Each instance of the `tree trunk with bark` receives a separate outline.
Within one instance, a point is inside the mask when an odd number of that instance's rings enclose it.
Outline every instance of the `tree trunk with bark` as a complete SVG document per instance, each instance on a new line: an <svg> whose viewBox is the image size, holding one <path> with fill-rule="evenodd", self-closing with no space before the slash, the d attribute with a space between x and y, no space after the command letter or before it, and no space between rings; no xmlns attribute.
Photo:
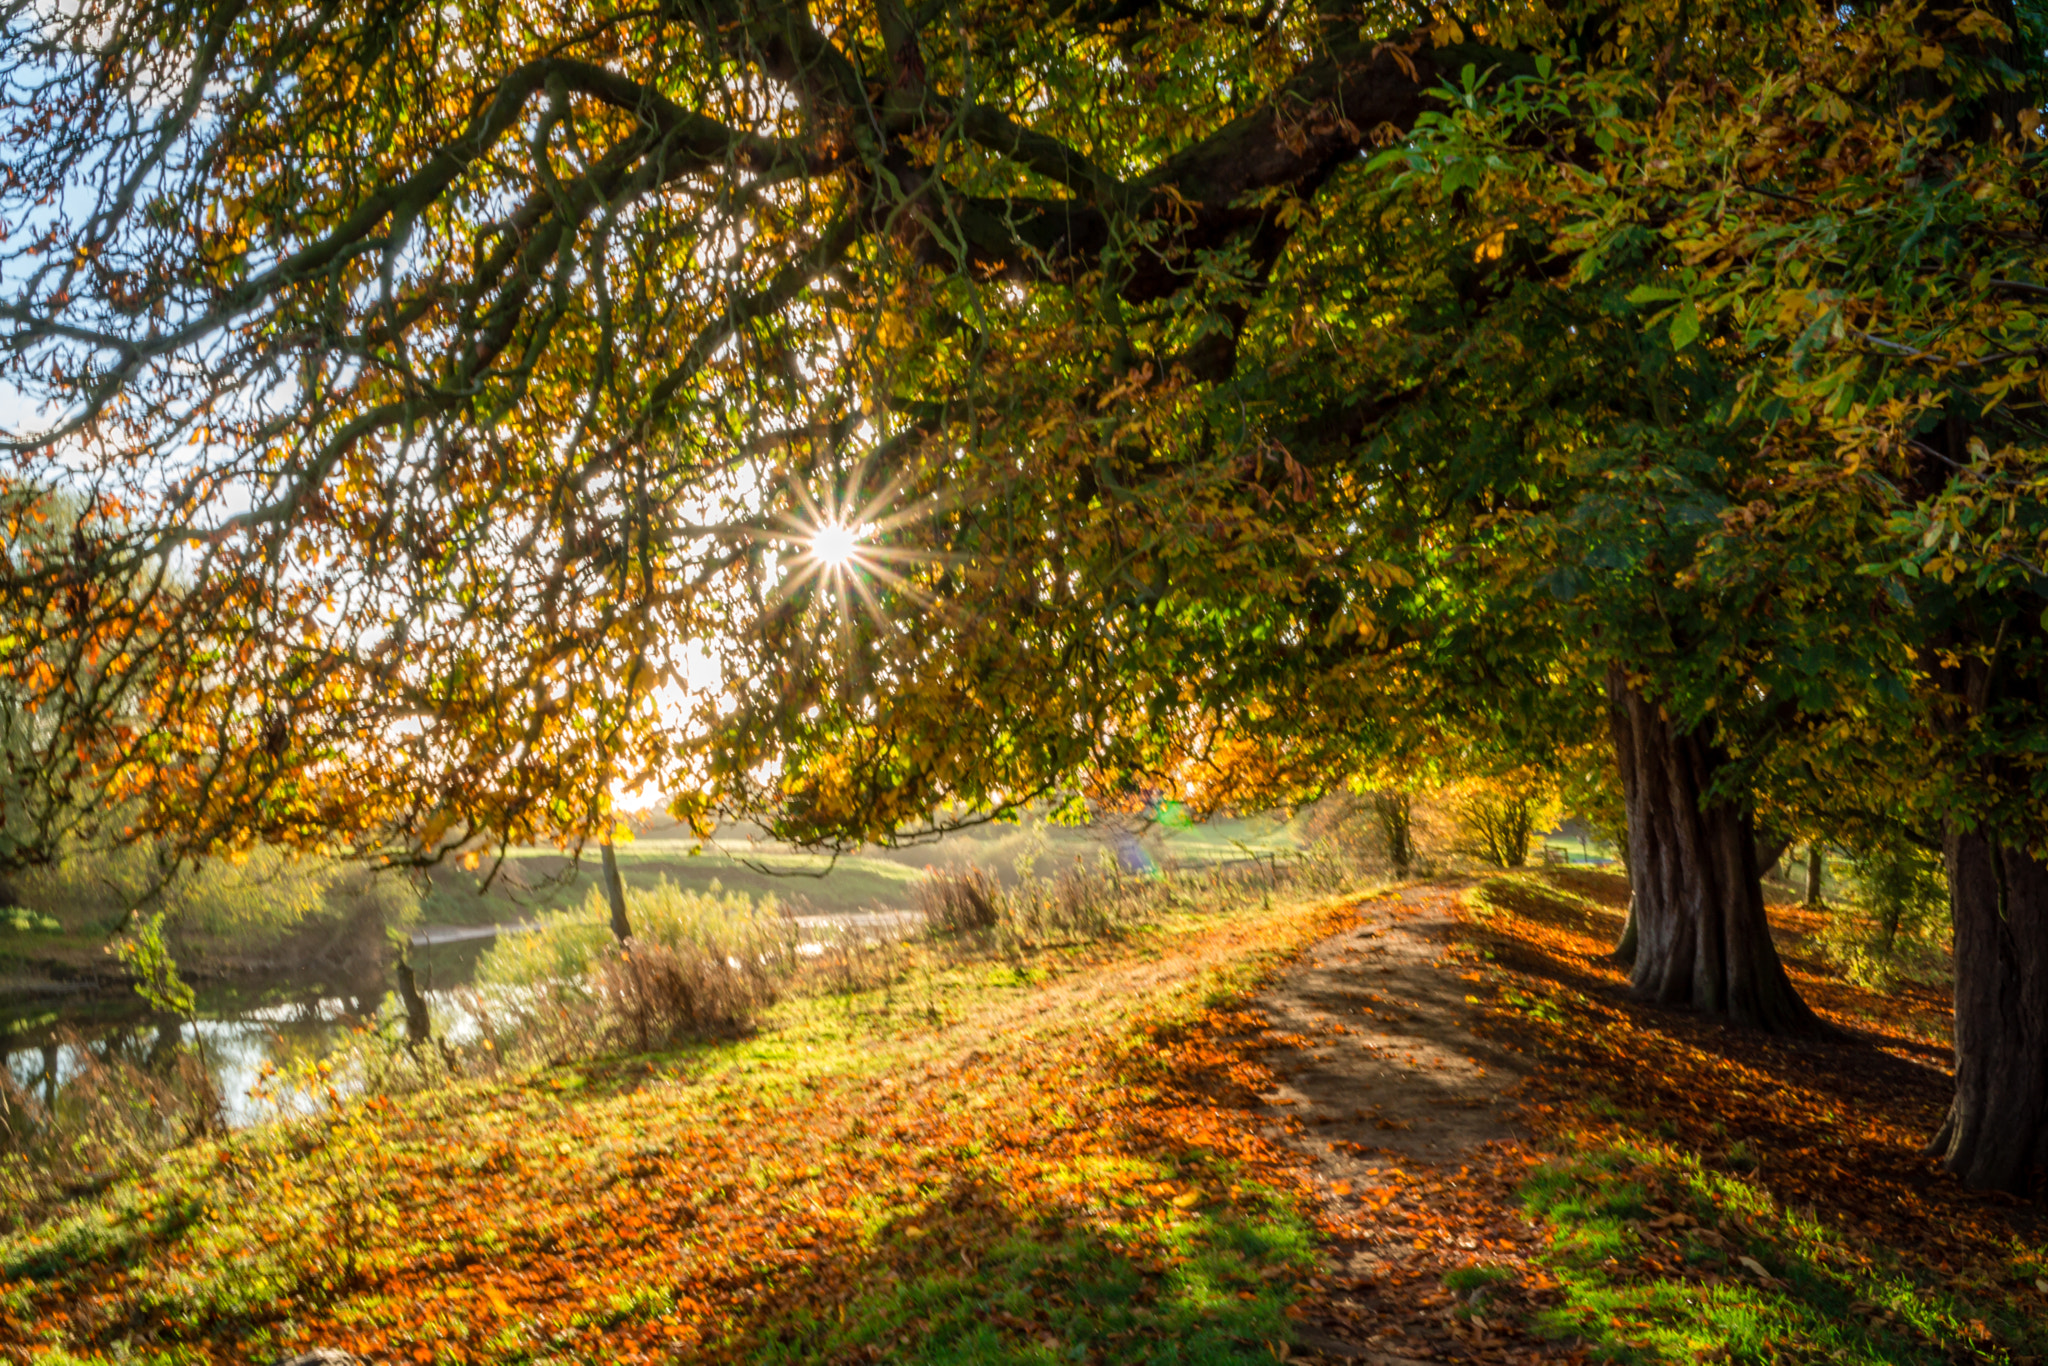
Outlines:
<svg viewBox="0 0 2048 1366"><path fill-rule="evenodd" d="M1375 820L1380 830L1390 863L1397 878L1405 880L1409 875L1413 861L1412 810L1410 794L1404 790L1372 792L1370 799Z"/></svg>
<svg viewBox="0 0 2048 1366"><path fill-rule="evenodd" d="M2027 1194L2048 1162L2048 866L2017 845L1950 828L1944 845L1954 921L1956 1090L1947 1118L1928 1148L1966 1185Z"/></svg>
<svg viewBox="0 0 2048 1366"><path fill-rule="evenodd" d="M1822 889L1824 861L1821 846L1815 842L1808 845L1805 891L1805 905L1810 908L1820 908L1823 904Z"/></svg>
<svg viewBox="0 0 2048 1366"><path fill-rule="evenodd" d="M612 842L608 839L602 844L601 855L602 878L610 913L611 929L618 941L624 943L632 937L623 884Z"/></svg>
<svg viewBox="0 0 2048 1366"><path fill-rule="evenodd" d="M1634 945L1632 981L1637 994L1664 1004L1685 1005L1778 1033L1816 1033L1824 1028L1793 987L1776 952L1765 913L1753 819L1746 805L1724 798L1706 799L1727 758L1707 724L1682 733L1615 668L1609 676L1609 715L1626 804Z"/></svg>
<svg viewBox="0 0 2048 1366"><path fill-rule="evenodd" d="M1634 894L1632 889L1627 917L1622 934L1613 951L1614 958L1621 964L1632 968L1636 961L1639 939Z"/></svg>
<svg viewBox="0 0 2048 1366"><path fill-rule="evenodd" d="M400 996L406 1012L407 1046L416 1051L419 1045L432 1038L431 1017L428 1004L418 988L415 972L407 959L400 956L396 969Z"/></svg>

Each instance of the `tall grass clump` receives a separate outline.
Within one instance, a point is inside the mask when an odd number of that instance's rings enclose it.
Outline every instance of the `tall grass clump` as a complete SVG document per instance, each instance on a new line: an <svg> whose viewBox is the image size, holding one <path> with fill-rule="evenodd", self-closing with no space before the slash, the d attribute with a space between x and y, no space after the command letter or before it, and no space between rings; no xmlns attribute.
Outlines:
<svg viewBox="0 0 2048 1366"><path fill-rule="evenodd" d="M1046 876L1037 871L1035 850L1015 858L1013 879L1006 883L981 867L929 867L913 887L912 904L928 936L969 940L1003 950L1120 938L1175 911L1203 905L1223 906L1287 889L1313 893L1339 892L1357 886L1362 873L1356 858L1326 838L1288 859L1261 856L1205 867L1135 871L1124 868L1105 850L1092 867L1079 860Z"/></svg>
<svg viewBox="0 0 2048 1366"><path fill-rule="evenodd" d="M948 937L969 937L1011 947L1115 938L1136 922L1153 918L1163 880L1155 874L1124 872L1107 850L1092 869L1077 858L1073 865L1045 877L1036 871L1037 849L1028 849L1013 860L1014 878L1007 885L983 867L931 867L912 887L912 906L929 934Z"/></svg>
<svg viewBox="0 0 2048 1366"><path fill-rule="evenodd" d="M646 1050L669 1042L743 1032L780 997L801 964L796 925L772 897L757 902L743 893L685 889L663 878L652 888L629 889L627 896L633 938L621 944L611 934L609 909L600 891L593 889L579 908L542 916L539 929L500 937L478 966L479 999L473 1011L487 1033L509 1032L551 1057L579 1051L578 1041Z"/></svg>
<svg viewBox="0 0 2048 1366"><path fill-rule="evenodd" d="M999 882L984 867L971 866L929 867L911 888L912 908L929 930L942 934L989 931L1002 922L1004 892Z"/></svg>

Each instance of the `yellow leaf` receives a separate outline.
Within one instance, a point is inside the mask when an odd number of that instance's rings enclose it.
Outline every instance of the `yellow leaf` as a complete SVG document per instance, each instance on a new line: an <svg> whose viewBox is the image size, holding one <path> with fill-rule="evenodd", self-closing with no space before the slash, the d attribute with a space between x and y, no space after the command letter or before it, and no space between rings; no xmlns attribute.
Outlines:
<svg viewBox="0 0 2048 1366"><path fill-rule="evenodd" d="M1198 1190L1190 1190L1174 1198L1172 1203L1175 1207L1183 1209L1190 1208L1202 1200L1202 1193Z"/></svg>

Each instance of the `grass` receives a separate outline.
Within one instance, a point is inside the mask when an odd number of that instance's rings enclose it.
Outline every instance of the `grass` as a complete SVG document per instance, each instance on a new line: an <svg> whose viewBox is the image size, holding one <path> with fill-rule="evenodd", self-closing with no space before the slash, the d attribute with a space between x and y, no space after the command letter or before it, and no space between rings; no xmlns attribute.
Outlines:
<svg viewBox="0 0 2048 1366"><path fill-rule="evenodd" d="M1317 1245L1297 1156L1247 1130L1230 1104L1247 1065L1213 1019L1294 948L1329 931L1344 911L1275 897L1272 908L1174 917L1111 945L1072 945L991 961L929 950L886 989L782 1002L750 1038L449 1085L192 1145L147 1177L124 1183L0 1244L0 1352L54 1361L265 1362L318 1343L390 1360L543 1362L644 1360L1065 1362L1081 1359L1222 1363L1270 1360Z"/></svg>
<svg viewBox="0 0 2048 1366"><path fill-rule="evenodd" d="M1538 1316L1532 1326L1553 1339L1578 1338L1600 1359L1632 1363L1691 1361L1885 1363L1949 1361L1959 1349L1987 1361L2023 1358L2048 1346L2041 1320L2021 1303L1987 1300L1981 1288L1912 1264L1894 1251L1844 1236L1835 1221L1783 1208L1759 1182L1711 1169L1681 1147L1639 1135L1578 1136L1530 1179L1524 1191L1527 1207L1548 1225L1550 1263L1565 1291L1562 1303Z"/></svg>
<svg viewBox="0 0 2048 1366"><path fill-rule="evenodd" d="M837 915L905 904L919 867L874 856L848 855L839 860L775 851L744 855L707 851L692 854L692 846L679 841L647 841L621 846L617 851L622 877L629 886L651 886L664 878L684 890L740 892L757 899L771 896L806 913ZM542 912L576 907L599 883L594 852L577 864L555 850L513 850L500 882L484 895L474 893L469 873L449 872L435 878L422 918L436 924L480 925L527 920Z"/></svg>
<svg viewBox="0 0 2048 1366"><path fill-rule="evenodd" d="M1624 881L1579 868L1488 879L1467 893L1468 957L1486 1030L1532 1058L1522 1117L1540 1161L1513 1181L1542 1235L1535 1274L1553 1287L1524 1313L1522 1330L1557 1347L1620 1363L1741 1362L1929 1363L1968 1360L2020 1363L2048 1357L2048 1226L2004 1197L1963 1191L1919 1151L1949 1097L1943 1003L1917 987L1882 995L1850 981L1808 950L1816 917L1794 906L1773 906L1774 932L1796 985L1823 1016L1852 1033L1834 1041L1785 1041L1634 1001L1610 957L1627 901Z"/></svg>
<svg viewBox="0 0 2048 1366"><path fill-rule="evenodd" d="M833 859L734 836L702 848L689 839L658 835L618 846L622 877L630 884L651 884L664 877L687 891L704 892L716 881L722 890L791 903L802 913L836 915L909 906L911 887L926 867L982 866L1008 877L1021 856L1045 876L1076 861L1092 869L1108 837L1094 829L1000 823L956 833L934 843L892 850L870 849ZM497 884L481 897L474 892L470 874L448 869L436 877L422 918L436 924L481 925L523 920L541 911L578 905L597 880L594 850L579 863L552 849L514 849ZM1155 826L1140 841L1149 856L1161 862L1204 864L1295 854L1300 849L1291 827L1277 818L1253 816L1180 827Z"/></svg>
<svg viewBox="0 0 2048 1366"><path fill-rule="evenodd" d="M1344 902L1253 901L1227 913L1168 910L1111 941L1009 946L997 956L927 942L908 947L886 986L784 999L746 1038L467 1080L203 1143L0 1244L0 1355L57 1361L266 1362L321 1344L389 1361L1107 1362L1252 1363L1311 1353L1296 1316L1355 1324L1356 1339L1402 1355L1439 1350L1481 1362L2022 1363L2048 1356L2048 1241L2029 1212L1946 1183L1916 1151L1946 1096L1928 1000L1874 995L1799 952L1805 921L1781 914L1780 937L1799 988L1837 1024L1888 1020L1850 1040L1788 1043L1629 1000L1608 954L1627 898L1618 878L1577 867L1489 879L1468 889L1466 937L1452 966L1486 1031L1528 1056L1520 1144L1453 1166L1384 1171L1335 1216L1302 1152L1251 1121L1254 1094L1270 1084L1245 994L1297 949L1352 921ZM1337 1275L1325 1249L1349 1237L1381 1268Z"/></svg>

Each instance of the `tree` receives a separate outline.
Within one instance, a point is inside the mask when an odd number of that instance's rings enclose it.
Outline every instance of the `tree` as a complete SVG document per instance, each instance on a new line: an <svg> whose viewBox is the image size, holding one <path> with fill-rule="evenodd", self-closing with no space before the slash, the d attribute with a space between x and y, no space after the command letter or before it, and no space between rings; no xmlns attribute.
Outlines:
<svg viewBox="0 0 2048 1366"><path fill-rule="evenodd" d="M31 272L16 309L15 370L75 402L51 438L97 444L110 512L72 536L73 552L15 575L29 596L191 543L204 546L182 614L214 660L233 660L202 747L151 773L221 772L169 808L179 823L305 840L406 829L428 859L488 832L508 839L591 829L616 777L691 779L693 816L722 801L765 811L800 839L889 836L947 799L996 806L1042 793L1084 768L1136 786L1235 729L1268 738L1307 717L1325 738L1291 744L1296 771L1356 736L1337 688L1462 608L1426 586L1407 640L1379 627L1391 590L1474 544L1500 564L1518 553L1489 523L1516 514L1574 444L1626 452L1713 372L1677 364L1551 285L1538 213L1518 227L1468 160L1376 177L1359 154L1446 104L1477 113L1488 90L1551 71L1545 49L1595 51L1592 69L1640 74L1649 52L1617 13L1503 12L1483 40L1448 21L1404 32L1373 12L1192 16L1165 9L973 12L941 49L901 12L711 7L592 15L573 41L422 9L231 20L225 10L60 29L17 84L24 121L72 107L102 142L45 137L20 200L93 177L108 186L80 224L45 206L35 221L80 237L77 258ZM736 708L692 698L704 745L680 752L649 695L678 672L674 641L725 634ZM846 526L876 541L865 578L785 550ZM103 107L106 72L185 91L169 118ZM1547 636L1556 622L1486 607L1449 636ZM192 429L235 454L181 483L165 467ZM1494 397L1522 377L1561 404L1554 414ZM1373 553L1343 547L1362 506L1382 511ZM1378 305L1406 314L1390 348L1365 345ZM1581 156L1569 109L1547 154ZM943 563L936 574L901 561L918 540ZM1641 631L1605 647L1641 668ZM345 97L304 72L356 72ZM338 632L311 605L357 603ZM1417 447L1448 430L1468 448L1439 455ZM1735 797L1728 840L1752 838ZM903 535L918 499L944 499ZM1646 396L1614 401L1656 368Z"/></svg>
<svg viewBox="0 0 2048 1366"><path fill-rule="evenodd" d="M1682 349L1702 346L1731 360L1732 396L1713 417L1759 430L1738 503L1718 511L1719 526L1686 572L1724 597L1756 588L1803 630L1778 636L1772 674L1756 674L1750 706L1717 710L1719 733L1783 780L1820 746L1836 765L1810 782L1835 789L1808 807L1817 817L1841 802L1879 811L1900 797L1928 823L1945 827L1957 944L1957 1098L1935 1149L1970 1184L2025 1188L2048 1156L2048 1054L2039 1028L2044 934L2028 904L2044 852L2038 739L2044 636L2039 612L2043 371L2038 336L2040 213L2042 13L2032 7L1937 13L1908 8L1815 16L1788 30L1785 76L1723 98L1635 99L1656 116L1632 122L1621 87L1607 135L1619 152L1557 237L1576 248L1578 266L1651 237L1674 248L1658 280L1632 292Z"/></svg>
<svg viewBox="0 0 2048 1366"><path fill-rule="evenodd" d="M1530 840L1558 814L1546 775L1524 770L1469 780L1457 801L1457 815L1472 852L1496 868L1517 869L1526 865Z"/></svg>
<svg viewBox="0 0 2048 1366"><path fill-rule="evenodd" d="M976 375L1030 363L1127 307L1146 307L1090 375L1060 365L1051 382L1092 405L1137 374L1228 375L1240 303L1288 239L1290 207L1353 157L1372 127L1408 125L1457 47L1422 35L1389 48L1349 20L1281 14L1260 22L1202 22L1167 10L963 13L942 42L898 9L691 5L542 16L411 4L301 12L223 3L167 11L119 5L54 16L26 3L8 10L7 116L13 143L5 378L52 405L54 420L14 441L21 478L67 477L85 508L47 550L9 549L8 605L71 603L83 589L175 563L184 581L163 634L207 693L145 756L117 750L100 762L150 788L157 820L208 840L353 841L392 856L436 858L484 833L517 840L599 827L611 780L696 775L705 808L747 773L725 754L678 756L653 694L683 681L682 642L739 634L714 608L738 605L771 636L789 569L821 524L863 513L859 468L910 500L941 482L951 443L977 424ZM1028 762L996 765L997 739L872 812L820 811L823 823L883 830L938 797L1026 796L1079 757L1070 743ZM69 607L40 623L46 638L101 642L116 626ZM105 736L112 721L92 713L71 723L81 743ZM702 688L682 704L700 722L717 715ZM1114 50L1131 76L1106 81L1100 57ZM1224 83L1230 103L1182 98Z"/></svg>
<svg viewBox="0 0 2048 1366"><path fill-rule="evenodd" d="M613 839L607 835L601 846L601 873L612 933L618 942L624 943L631 939L632 932L623 882L616 857Z"/></svg>
<svg viewBox="0 0 2048 1366"><path fill-rule="evenodd" d="M1402 788L1374 789L1369 795L1370 807L1391 867L1396 877L1404 880L1409 876L1414 857L1411 792Z"/></svg>
<svg viewBox="0 0 2048 1366"><path fill-rule="evenodd" d="M2031 851L2033 637L2018 597L2039 571L2034 158L2032 16L1892 8L1525 6L1472 16L1128 5L935 10L711 3L540 16L493 6L10 10L8 240L6 374L61 414L16 444L24 482L68 478L84 510L33 551L9 542L0 605L39 650L79 641L113 659L137 584L176 565L180 591L144 599L177 706L151 704L146 751L120 748L102 711L70 723L93 769L148 796L152 822L202 840L346 841L389 858L436 859L477 839L579 838L605 827L613 782L660 783L689 817L747 808L807 841L894 837L948 803L997 808L1072 785L1282 791L1443 726L1517 751L1611 710L1630 811L1642 988L1774 1029L1811 1028L1762 924L1755 823L1761 785L1818 733L1846 759L1858 725L1970 720L1923 789L1955 793L1959 868L1980 836ZM2029 1026L1981 1045L2031 1077ZM718 641L717 683L692 680L689 642ZM1972 1180L2011 1181L2013 1166L1950 1153Z"/></svg>

